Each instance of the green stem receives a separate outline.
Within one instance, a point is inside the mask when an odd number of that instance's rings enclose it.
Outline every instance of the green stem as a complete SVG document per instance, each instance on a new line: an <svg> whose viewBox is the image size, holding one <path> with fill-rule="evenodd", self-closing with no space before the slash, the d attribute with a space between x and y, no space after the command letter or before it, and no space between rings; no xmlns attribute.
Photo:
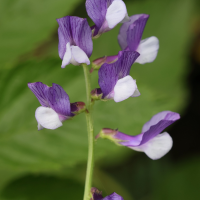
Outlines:
<svg viewBox="0 0 200 200"><path fill-rule="evenodd" d="M90 192L92 185L92 181L94 162L94 134L92 118L91 114L92 108L92 104L90 92L91 92L90 75L88 66L85 64L83 64L84 73L85 77L86 90L87 98L87 109L85 113L86 114L86 118L88 135L88 154L87 169L86 174L85 187L84 196L83 200L90 200Z"/></svg>

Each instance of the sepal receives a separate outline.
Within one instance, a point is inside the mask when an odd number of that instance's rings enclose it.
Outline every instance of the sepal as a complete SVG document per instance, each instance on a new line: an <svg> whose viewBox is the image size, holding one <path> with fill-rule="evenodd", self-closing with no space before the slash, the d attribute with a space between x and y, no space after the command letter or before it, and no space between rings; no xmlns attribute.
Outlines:
<svg viewBox="0 0 200 200"><path fill-rule="evenodd" d="M105 56L94 60L92 63L92 69L95 70L99 70L100 68L106 61L107 56Z"/></svg>
<svg viewBox="0 0 200 200"><path fill-rule="evenodd" d="M95 59L92 63L92 68L90 72L92 72L94 70L99 70L101 66L105 63L110 64L116 62L118 59L119 55L116 55L112 56L106 56L99 58Z"/></svg>
<svg viewBox="0 0 200 200"><path fill-rule="evenodd" d="M107 139L108 139L113 142L119 146L119 145L122 146L118 143L121 142L123 141L116 138L115 139L115 135L118 133L118 129L103 128L95 138L97 140L98 138Z"/></svg>
<svg viewBox="0 0 200 200"><path fill-rule="evenodd" d="M75 114L76 115L81 113L85 111L86 110L86 106L84 102L74 102L76 103L72 103L70 104L71 110L71 112Z"/></svg>
<svg viewBox="0 0 200 200"><path fill-rule="evenodd" d="M91 93L91 98L94 100L101 100L103 95L102 90L100 88L96 88L92 90Z"/></svg>

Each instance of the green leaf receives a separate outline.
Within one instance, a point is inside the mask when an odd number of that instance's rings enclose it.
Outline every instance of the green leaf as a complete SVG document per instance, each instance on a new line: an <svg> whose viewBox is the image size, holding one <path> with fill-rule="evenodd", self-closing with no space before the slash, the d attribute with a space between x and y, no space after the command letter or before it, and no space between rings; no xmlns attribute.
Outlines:
<svg viewBox="0 0 200 200"><path fill-rule="evenodd" d="M29 82L41 81L46 84L56 83L62 86L69 95L71 102L81 101L85 101L85 90L83 72L82 67L69 65L64 69L60 69L61 61L56 54L57 58L51 58L40 60L32 59L17 65L12 69L1 69L0 74L0 90L1 94L0 103L0 125L1 129L0 138L0 169L12 169L36 171L48 171L61 169L63 166L72 167L77 164L86 162L87 158L87 137L84 113L71 120L66 121L62 127L53 131L47 130L37 131L37 124L34 115L36 108L41 105L26 85ZM131 74L136 81L142 96L135 98L130 98L125 101L117 103L113 101L103 102L99 101L94 104L94 112L95 135L99 132L101 128L116 128L125 133L133 135L139 134L144 123L150 119L155 113L165 110L180 111L184 105L184 98L187 92L183 86L182 77L185 72L186 58L184 55L189 37L188 28L189 26L188 21L191 15L193 1L189 0L180 1L180 0L164 2L157 0L150 0L146 1L127 2L127 7L130 15L140 13L150 13L151 15L144 33L144 38L154 35L158 37L160 41L160 48L157 59L153 63L144 65L134 64L131 70ZM135 152L125 147L119 147L109 141L99 139L96 143L95 158L99 165L113 165L121 161L127 156ZM119 49L117 42L118 27L101 36L98 40L94 40L94 51L92 59L105 55L116 55ZM93 88L98 87L98 79L97 72L93 72L92 77L92 82Z"/></svg>
<svg viewBox="0 0 200 200"><path fill-rule="evenodd" d="M51 37L52 33L58 25L57 24L56 19L68 15L72 12L74 7L78 5L82 0L69 0L65 1L59 0L56 1L52 0L33 0L35 1L17 0L14 1L10 0L2 0L0 8L0 22L1 26L0 37L0 68L11 67L18 57L36 48L41 41L47 40Z"/></svg>
<svg viewBox="0 0 200 200"><path fill-rule="evenodd" d="M28 200L53 200L60 199L58 200L73 199L82 199L83 195L83 191L84 189L83 185L73 180L58 178L53 176L35 175L28 175L21 178L19 178L13 181L6 186L3 191L2 191L0 196L1 200L21 200L19 199Z"/></svg>

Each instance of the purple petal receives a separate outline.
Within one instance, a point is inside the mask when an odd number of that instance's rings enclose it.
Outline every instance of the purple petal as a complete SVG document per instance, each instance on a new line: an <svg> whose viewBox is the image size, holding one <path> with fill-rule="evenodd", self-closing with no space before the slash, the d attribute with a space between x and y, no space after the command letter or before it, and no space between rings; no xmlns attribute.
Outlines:
<svg viewBox="0 0 200 200"><path fill-rule="evenodd" d="M160 112L155 115L147 122L143 125L142 131L143 133L149 130L151 126L155 125L161 121L162 120L175 121L179 119L180 119L180 115L177 113L169 111L164 111Z"/></svg>
<svg viewBox="0 0 200 200"><path fill-rule="evenodd" d="M117 67L118 79L120 79L130 74L130 70L132 65L139 56L140 54L138 52L134 51L120 51L118 55L119 59L114 63L113 64L117 63L116 66Z"/></svg>
<svg viewBox="0 0 200 200"><path fill-rule="evenodd" d="M113 194L107 196L104 198L102 199L105 200L124 200L121 196L114 192L115 193L111 193Z"/></svg>
<svg viewBox="0 0 200 200"><path fill-rule="evenodd" d="M119 143L125 146L130 146L134 147L139 146L147 142L159 134L167 127L173 123L177 120L180 119L180 115L177 113L176 113L169 111L164 111L162 112L161 112L152 117L152 119L143 126L142 133L136 136L133 136L127 135L121 132L116 132L118 133L114 136L116 139L123 140L125 141Z"/></svg>
<svg viewBox="0 0 200 200"><path fill-rule="evenodd" d="M130 25L128 30L127 33L127 41L129 49L133 51L136 51L142 37L143 32L147 21L149 17L149 15L144 15L142 16L132 24Z"/></svg>
<svg viewBox="0 0 200 200"><path fill-rule="evenodd" d="M98 82L101 89L103 93L103 94L102 98L106 97L113 89L118 79L117 69L115 65L113 64L106 64L106 63L102 65L98 72L99 78Z"/></svg>
<svg viewBox="0 0 200 200"><path fill-rule="evenodd" d="M122 51L124 52L119 52L118 56L120 56L118 60L115 62L111 64L104 63L99 70L98 75L99 73L99 84L101 89L103 93L103 98L107 96L114 88L114 87L119 78L120 79L128 75L129 75L131 67L135 60L138 58L139 54L138 52L126 51Z"/></svg>
<svg viewBox="0 0 200 200"><path fill-rule="evenodd" d="M53 83L51 88L49 89L48 94L48 99L50 107L65 118L67 116L74 116L71 113L70 102L69 97L62 87L61 86L54 83Z"/></svg>
<svg viewBox="0 0 200 200"><path fill-rule="evenodd" d="M71 21L72 33L74 41L76 44L78 46L86 53L88 57L90 57L92 53L93 49L92 34L92 32L89 25L88 24L87 19L83 19L78 17L71 17Z"/></svg>
<svg viewBox="0 0 200 200"><path fill-rule="evenodd" d="M149 17L149 15L143 14L137 14L139 15L134 15L129 18L132 19L128 22L123 23L123 24L120 29L118 37L118 41L121 48L123 50L129 46L130 43L131 48L132 46L131 50L134 51L137 49L137 45L138 46L141 39L144 28L147 21ZM134 47L136 46L136 48ZM134 48L136 49L132 49Z"/></svg>
<svg viewBox="0 0 200 200"><path fill-rule="evenodd" d="M73 39L71 29L70 16L67 16L62 18L57 19L58 25L59 23L58 34L59 42L58 47L59 55L62 60L66 51L66 45L69 41L71 46L73 43Z"/></svg>
<svg viewBox="0 0 200 200"><path fill-rule="evenodd" d="M48 90L49 90L49 87L41 82L36 82L34 83L28 83L28 86L30 89L35 95L39 101L41 105L45 107L49 107L48 100L46 95Z"/></svg>
<svg viewBox="0 0 200 200"><path fill-rule="evenodd" d="M107 9L113 1L114 0L86 0L86 9L89 16L93 21L95 24L95 35L96 35L103 24L104 23L107 10Z"/></svg>
<svg viewBox="0 0 200 200"><path fill-rule="evenodd" d="M59 45L58 47L59 51L59 55L62 60L66 50L66 45L69 41L70 43L70 45L79 46L87 55L89 57L91 56L93 48L92 36L92 32L88 24L87 19L71 16L67 16L56 20L58 21L59 26L58 31L59 41Z"/></svg>
<svg viewBox="0 0 200 200"><path fill-rule="evenodd" d="M142 132L141 134L134 136L128 135L124 133L118 131L114 136L114 138L118 140L122 140L124 142L119 142L119 144L126 146L139 146L142 140L143 134Z"/></svg>

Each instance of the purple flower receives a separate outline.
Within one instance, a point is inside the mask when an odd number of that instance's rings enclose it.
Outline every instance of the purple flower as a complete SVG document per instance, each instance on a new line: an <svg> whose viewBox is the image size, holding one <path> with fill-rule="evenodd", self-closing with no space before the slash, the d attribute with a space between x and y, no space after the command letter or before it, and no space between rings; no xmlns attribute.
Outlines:
<svg viewBox="0 0 200 200"><path fill-rule="evenodd" d="M121 22L122 23L129 20L125 3L121 0L86 0L86 9L89 16L93 21L96 24L92 27L91 28L93 32L93 37L97 38L98 37L103 33L108 31L114 28L117 24Z"/></svg>
<svg viewBox="0 0 200 200"><path fill-rule="evenodd" d="M41 106L36 109L35 116L38 123L38 130L40 130L44 128L51 129L55 129L61 126L62 126L62 122L74 116L75 115L71 112L78 112L79 103L78 102L74 103L71 105L70 104L69 96L67 94L61 86L54 83L53 82L52 87L50 87L46 85L41 82L37 82L33 83L28 83L28 86L35 95L39 101L41 105ZM82 101L80 104L82 109L84 104Z"/></svg>
<svg viewBox="0 0 200 200"><path fill-rule="evenodd" d="M149 17L149 15L145 14L137 14L139 15L134 15L130 17L130 21L128 22L123 23L123 24L120 29L120 31L118 37L118 41L122 50L125 51L136 51L140 53L140 55L136 60L135 62L137 62L141 64L149 63L154 61L157 55L159 47L159 40L155 37L153 36L143 40L141 40L144 29L147 21ZM118 58L118 55L116 55L112 56L102 57L97 59L92 62L93 69L99 69L102 64L105 63L111 63L115 62Z"/></svg>
<svg viewBox="0 0 200 200"><path fill-rule="evenodd" d="M119 102L131 97L139 96L140 94L137 88L136 81L129 75L130 71L132 65L139 55L139 53L137 52L129 51L125 51L123 52L119 52L119 59L115 62L111 64L106 64L106 63L102 65L98 72L99 76L99 80L98 80L101 91L100 93L100 90L96 90L98 92L97 97L101 93L102 93L101 97L103 98L101 99L114 99L115 102ZM95 92L96 91L94 89L92 92L93 96Z"/></svg>
<svg viewBox="0 0 200 200"><path fill-rule="evenodd" d="M93 50L92 33L90 28L86 19L81 18L72 16L67 16L56 20L57 21L59 25L58 32L59 42L58 49L60 58L63 60L62 63L61 67L63 68L70 63L74 65L79 65L82 63L86 63L88 66L90 63L89 57L91 56Z"/></svg>
<svg viewBox="0 0 200 200"><path fill-rule="evenodd" d="M159 47L159 40L155 37L153 36L143 40L141 40L144 29L147 21L149 17L149 15L145 14L137 14L139 15L134 15L129 18L132 19L128 22L126 22L121 26L120 31L118 37L118 41L122 49L123 50L136 51L140 53L140 55L136 61L137 62L141 64L153 62L156 58Z"/></svg>
<svg viewBox="0 0 200 200"><path fill-rule="evenodd" d="M116 193L115 192L103 198L102 193L103 192L101 192L96 188L92 187L94 188L91 188L92 197L91 200L123 200L123 198L121 196Z"/></svg>
<svg viewBox="0 0 200 200"><path fill-rule="evenodd" d="M177 113L169 111L164 111L154 115L151 119L151 120L144 124L141 134L134 136L128 135L118 131L119 130L107 129L102 129L100 133L98 134L96 138L100 137L105 138L107 138L120 145L126 146L134 150L143 152L149 157L154 160L158 159L165 155L171 149L173 142L171 137L167 132L161 133L164 129L173 123L177 120L180 119L180 115Z"/></svg>

